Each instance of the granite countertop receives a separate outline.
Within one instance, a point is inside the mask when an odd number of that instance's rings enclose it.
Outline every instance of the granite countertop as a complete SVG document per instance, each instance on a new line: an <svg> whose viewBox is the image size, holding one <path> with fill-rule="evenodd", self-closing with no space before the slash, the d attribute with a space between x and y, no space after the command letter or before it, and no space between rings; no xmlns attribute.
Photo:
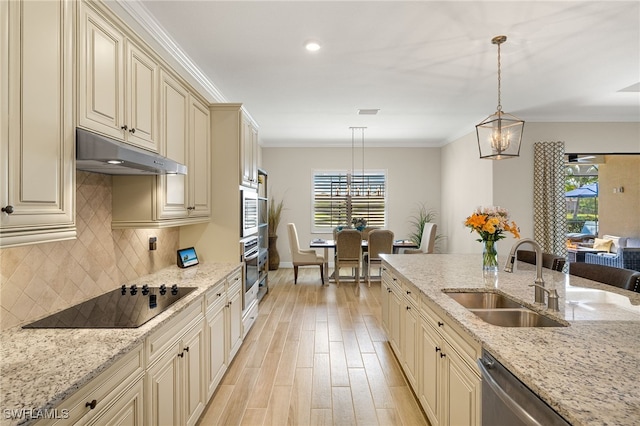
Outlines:
<svg viewBox="0 0 640 426"><path fill-rule="evenodd" d="M535 280L535 266L518 262L513 273L499 272L496 280L483 278L480 255L431 254L427 255L382 255L392 269L412 283L427 297L440 307L444 313L463 328L499 361L573 425L636 425L640 418L640 387L637 382L640 369L640 294L635 293L547 269L542 270L546 287L557 289L560 299L560 312L550 312L543 306L534 304L534 289L527 286ZM528 307L562 321L569 326L531 328L495 326L487 323L443 293L443 289L457 290L468 289L485 290L489 288L504 293L523 302Z"/></svg>
<svg viewBox="0 0 640 426"><path fill-rule="evenodd" d="M116 329L23 329L18 326L0 333L0 407L2 411L0 421L2 425L15 423L20 419L11 419L10 410L33 410L53 408L143 342L148 335L203 294L209 288L215 285L241 266L240 263L204 263L185 269L173 266L132 281L128 284L156 286L163 284L198 288L173 304L165 311L138 328Z"/></svg>

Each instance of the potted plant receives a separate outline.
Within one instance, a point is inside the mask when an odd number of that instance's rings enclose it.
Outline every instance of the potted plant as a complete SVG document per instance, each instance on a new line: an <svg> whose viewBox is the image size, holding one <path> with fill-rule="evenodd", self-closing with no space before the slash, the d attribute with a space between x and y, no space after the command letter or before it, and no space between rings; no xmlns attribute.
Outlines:
<svg viewBox="0 0 640 426"><path fill-rule="evenodd" d="M421 203L418 206L416 215L410 217L410 223L412 226L412 231L409 237L409 239L417 245L420 246L422 240L422 236L425 224L433 222L435 219L436 215L435 211L426 207L425 204ZM442 235L436 235L436 241L442 237Z"/></svg>
<svg viewBox="0 0 640 426"><path fill-rule="evenodd" d="M269 270L276 270L279 268L280 258L277 248L277 231L281 218L281 213L284 205L282 199L277 202L274 197L271 197L268 209L268 243L269 265Z"/></svg>

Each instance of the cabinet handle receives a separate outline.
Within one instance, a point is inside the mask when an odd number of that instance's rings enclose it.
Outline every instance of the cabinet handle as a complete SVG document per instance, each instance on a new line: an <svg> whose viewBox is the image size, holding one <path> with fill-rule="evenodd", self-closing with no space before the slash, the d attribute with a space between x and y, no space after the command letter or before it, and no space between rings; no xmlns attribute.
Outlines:
<svg viewBox="0 0 640 426"><path fill-rule="evenodd" d="M178 356L179 357L183 358L184 356L184 351L183 351L179 353Z"/></svg>
<svg viewBox="0 0 640 426"><path fill-rule="evenodd" d="M444 325L444 323L439 321L437 323L439 327L443 327Z"/></svg>
<svg viewBox="0 0 640 426"><path fill-rule="evenodd" d="M411 293L411 291L407 290L406 293L408 295L412 294Z"/></svg>
<svg viewBox="0 0 640 426"><path fill-rule="evenodd" d="M393 291L389 288L387 288L388 293L391 293Z"/></svg>
<svg viewBox="0 0 640 426"><path fill-rule="evenodd" d="M133 134L134 132L135 134L135 128L131 128L130 130L129 128L129 132Z"/></svg>
<svg viewBox="0 0 640 426"><path fill-rule="evenodd" d="M217 297L221 297L222 295L222 293L216 293Z"/></svg>
<svg viewBox="0 0 640 426"><path fill-rule="evenodd" d="M397 278L393 277L393 281L397 281Z"/></svg>
<svg viewBox="0 0 640 426"><path fill-rule="evenodd" d="M4 212L8 214L12 214L14 211L14 207L10 205L5 206L7 207L2 207L1 211Z"/></svg>
<svg viewBox="0 0 640 426"><path fill-rule="evenodd" d="M184 353L184 351L189 352L189 347L188 346L184 348L183 351Z"/></svg>
<svg viewBox="0 0 640 426"><path fill-rule="evenodd" d="M128 127L125 123L125 125L121 126L121 129L125 131L129 130L128 129Z"/></svg>
<svg viewBox="0 0 640 426"><path fill-rule="evenodd" d="M441 350L442 349L436 346L435 348L435 352L440 352Z"/></svg>
<svg viewBox="0 0 640 426"><path fill-rule="evenodd" d="M90 402L86 402L85 407L89 407L91 410L95 409L96 405L97 405L97 401L94 399Z"/></svg>
<svg viewBox="0 0 640 426"><path fill-rule="evenodd" d="M410 306L406 306L406 310L410 310L412 308Z"/></svg>
<svg viewBox="0 0 640 426"><path fill-rule="evenodd" d="M441 352L440 355L441 359L442 358L446 357L446 354L445 354Z"/></svg>

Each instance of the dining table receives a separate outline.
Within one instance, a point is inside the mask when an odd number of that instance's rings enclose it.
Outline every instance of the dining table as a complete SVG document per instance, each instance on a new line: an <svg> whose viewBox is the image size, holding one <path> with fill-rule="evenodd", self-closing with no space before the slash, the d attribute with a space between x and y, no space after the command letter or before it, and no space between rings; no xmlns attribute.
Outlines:
<svg viewBox="0 0 640 426"><path fill-rule="evenodd" d="M327 239L314 239L309 243L310 248L322 248L324 251L323 255L324 257L324 276L329 278L330 280L334 280L334 277L328 273L329 267L329 249L335 250L336 246L336 241ZM418 248L419 246L411 240L394 240L393 245L393 254L399 253L400 249L407 248ZM366 251L368 246L368 240L362 240L362 247L363 251Z"/></svg>

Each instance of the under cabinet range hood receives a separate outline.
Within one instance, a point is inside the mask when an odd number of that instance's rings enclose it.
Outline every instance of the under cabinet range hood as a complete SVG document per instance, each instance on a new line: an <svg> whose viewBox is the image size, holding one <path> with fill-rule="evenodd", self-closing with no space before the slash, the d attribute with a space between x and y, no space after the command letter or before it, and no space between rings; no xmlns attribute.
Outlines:
<svg viewBox="0 0 640 426"><path fill-rule="evenodd" d="M137 175L188 174L186 166L170 159L146 150L140 149L101 135L78 128L76 128L76 169L85 171L113 175Z"/></svg>

